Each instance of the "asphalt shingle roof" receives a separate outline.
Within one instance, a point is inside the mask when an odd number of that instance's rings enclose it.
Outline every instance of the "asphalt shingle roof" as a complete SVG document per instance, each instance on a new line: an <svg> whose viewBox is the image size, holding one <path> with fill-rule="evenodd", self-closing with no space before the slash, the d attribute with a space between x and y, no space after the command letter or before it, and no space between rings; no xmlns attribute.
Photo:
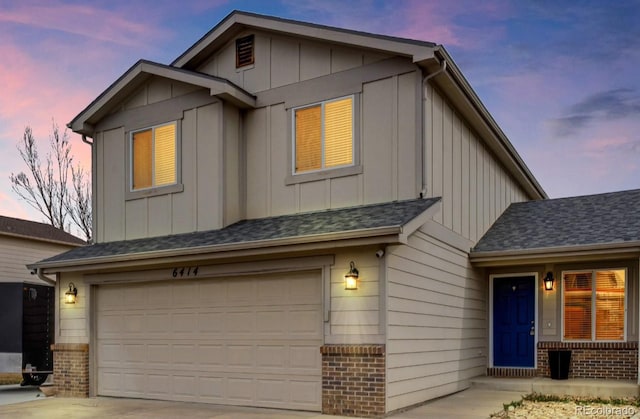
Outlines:
<svg viewBox="0 0 640 419"><path fill-rule="evenodd" d="M500 252L512 250L523 250L621 243L640 242L640 190L625 191L567 198L524 202L511 205L485 234L471 252Z"/></svg>
<svg viewBox="0 0 640 419"><path fill-rule="evenodd" d="M71 250L44 260L36 264L50 263L160 251L185 249L221 245L227 245L277 239L298 238L311 238L316 235L354 231L388 227L402 226L421 214L441 199L439 198L409 200L336 209L239 221L222 229L149 238L100 243Z"/></svg>
<svg viewBox="0 0 640 419"><path fill-rule="evenodd" d="M0 234L5 234L40 240L51 241L76 245L82 245L87 244L83 240L51 225L12 217L0 216Z"/></svg>

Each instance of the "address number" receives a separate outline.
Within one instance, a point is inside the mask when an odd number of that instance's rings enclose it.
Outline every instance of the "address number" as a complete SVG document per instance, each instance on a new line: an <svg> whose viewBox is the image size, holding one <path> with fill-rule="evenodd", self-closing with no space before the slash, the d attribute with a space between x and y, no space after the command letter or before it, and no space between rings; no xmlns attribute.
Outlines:
<svg viewBox="0 0 640 419"><path fill-rule="evenodd" d="M175 278L180 277L194 277L198 275L199 266L194 266L196 267L181 267L173 268L172 272L172 276Z"/></svg>

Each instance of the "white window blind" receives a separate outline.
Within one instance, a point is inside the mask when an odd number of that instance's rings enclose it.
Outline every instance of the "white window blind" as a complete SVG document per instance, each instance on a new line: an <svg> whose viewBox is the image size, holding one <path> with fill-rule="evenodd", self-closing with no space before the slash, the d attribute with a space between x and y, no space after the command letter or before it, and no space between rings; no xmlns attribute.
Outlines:
<svg viewBox="0 0 640 419"><path fill-rule="evenodd" d="M624 340L625 320L625 305L626 271L622 269L618 270L602 270L566 273L563 276L564 304L563 308L564 320L564 332L563 336L565 340L584 340L615 341Z"/></svg>
<svg viewBox="0 0 640 419"><path fill-rule="evenodd" d="M353 105L353 97L348 97L335 100L327 101L316 105L300 108L294 110L294 122L295 172L298 173L350 165L354 163L353 152L353 136L354 128Z"/></svg>
<svg viewBox="0 0 640 419"><path fill-rule="evenodd" d="M175 184L177 181L176 158L176 123L170 123L135 132L131 136L131 141L132 161L131 165L132 171L132 190Z"/></svg>

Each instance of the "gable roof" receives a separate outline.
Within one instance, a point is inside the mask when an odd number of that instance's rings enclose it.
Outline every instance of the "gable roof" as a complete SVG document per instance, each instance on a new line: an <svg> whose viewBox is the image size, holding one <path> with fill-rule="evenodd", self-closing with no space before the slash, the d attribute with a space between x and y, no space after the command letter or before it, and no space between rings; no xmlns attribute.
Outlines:
<svg viewBox="0 0 640 419"><path fill-rule="evenodd" d="M87 243L83 240L64 231L47 224L27 220L4 216L0 216L0 236L10 236L71 246L82 246Z"/></svg>
<svg viewBox="0 0 640 419"><path fill-rule="evenodd" d="M587 251L619 251L624 249L634 251L640 250L640 189L634 190L565 198L517 203L511 205L486 233L471 251L471 260L478 262L530 255Z"/></svg>
<svg viewBox="0 0 640 419"><path fill-rule="evenodd" d="M246 29L261 29L309 39L362 48L412 57L413 61L417 62L432 58L437 45L431 42L381 35L305 22L258 14L235 10L228 15L218 24L171 63L172 66L192 69L196 67L209 57L211 53L234 38L237 34Z"/></svg>
<svg viewBox="0 0 640 419"><path fill-rule="evenodd" d="M107 113L112 105L134 91L151 74L180 80L187 77L190 83L211 89L211 93L242 107L249 108L256 106L255 97L227 80L192 71L218 49L234 39L240 32L248 28L258 29L305 38L410 57L412 61L423 69L425 76L430 77L429 83L437 84L474 130L523 188L530 199L542 199L548 196L483 104L443 46L435 43L363 32L250 13L234 11L168 66L147 61L139 61L68 124L73 131L85 135L93 136L94 124Z"/></svg>
<svg viewBox="0 0 640 419"><path fill-rule="evenodd" d="M145 60L139 60L69 123L68 127L75 132L86 135L92 135L94 124L107 115L111 107L123 100L153 75L190 84L209 89L211 96L217 96L236 105L241 108L252 108L256 106L255 96L247 92L226 79L192 71L185 70Z"/></svg>
<svg viewBox="0 0 640 419"><path fill-rule="evenodd" d="M400 201L271 217L241 221L219 230L207 231L95 244L63 253L30 265L29 268L43 268L52 272L56 269L77 266L88 267L93 264L121 262L133 259L138 265L144 260L180 256L198 256L242 250L257 250L267 248L305 244L318 245L329 243L334 247L338 241L365 239L380 243L387 242L401 242L429 219L438 208L439 198L431 198Z"/></svg>

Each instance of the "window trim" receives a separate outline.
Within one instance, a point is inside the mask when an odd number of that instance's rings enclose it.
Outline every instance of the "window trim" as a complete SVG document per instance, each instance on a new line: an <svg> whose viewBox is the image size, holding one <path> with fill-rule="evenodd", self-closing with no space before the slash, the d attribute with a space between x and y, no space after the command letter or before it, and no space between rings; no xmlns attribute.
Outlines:
<svg viewBox="0 0 640 419"><path fill-rule="evenodd" d="M181 175L181 120L172 120L129 130L126 134L127 143L126 152L126 161L128 166L126 177L125 200L129 200L181 192L184 190ZM175 124L175 148L176 146L175 159L176 181L172 184L157 186L152 186L147 188L133 189L133 137L135 133L140 132L171 124Z"/></svg>
<svg viewBox="0 0 640 419"><path fill-rule="evenodd" d="M360 93L353 93L351 94L329 98L302 105L289 108L287 113L289 118L288 125L288 136L290 143L288 150L288 170L285 183L287 185L339 177L350 176L363 173L362 167L360 163ZM296 149L295 132L295 113L297 110L309 108L320 105L324 108L324 104L341 100L351 98L352 102L352 118L353 122L352 133L352 151L353 159L351 164L308 171L297 173L295 171ZM324 122L324 110L322 116ZM322 130L324 137L324 126ZM322 151L324 157L324 147Z"/></svg>
<svg viewBox="0 0 640 419"><path fill-rule="evenodd" d="M561 314L561 341L569 343L576 342L601 343L616 343L628 341L628 311L629 289L629 269L626 267L608 267L606 268L595 268L575 269L565 270L561 271L561 284L562 289L560 310ZM566 339L564 334L565 328L565 301L566 291L564 281L565 274L591 272L592 278L592 284L595 284L595 273L599 271L624 271L625 275L623 329L623 338L620 340L596 340L596 321L597 317L596 304L596 287L592 285L591 307L592 305L591 322L591 339L587 340L581 339Z"/></svg>

